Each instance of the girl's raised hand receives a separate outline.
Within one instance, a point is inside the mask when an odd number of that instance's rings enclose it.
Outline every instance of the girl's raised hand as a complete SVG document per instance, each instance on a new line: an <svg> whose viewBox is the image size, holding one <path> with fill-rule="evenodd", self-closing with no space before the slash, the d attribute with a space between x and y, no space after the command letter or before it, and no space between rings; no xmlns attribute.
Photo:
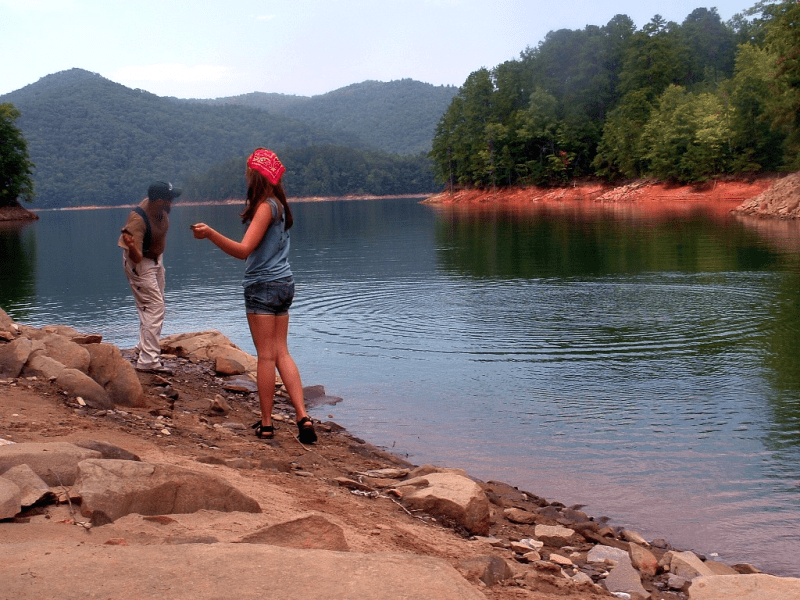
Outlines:
<svg viewBox="0 0 800 600"><path fill-rule="evenodd" d="M197 239L205 239L210 234L211 228L204 223L197 223L190 226L194 236Z"/></svg>

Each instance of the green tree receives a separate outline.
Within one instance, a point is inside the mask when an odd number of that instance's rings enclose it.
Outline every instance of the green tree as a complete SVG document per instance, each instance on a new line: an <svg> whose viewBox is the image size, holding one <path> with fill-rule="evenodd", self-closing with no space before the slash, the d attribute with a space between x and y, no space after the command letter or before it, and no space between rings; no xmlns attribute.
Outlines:
<svg viewBox="0 0 800 600"><path fill-rule="evenodd" d="M740 45L737 57L734 77L721 86L722 93L727 94L734 109L733 120L734 171L745 173L766 170L777 170L783 163L783 142L786 135L772 129L767 110L772 94L771 87L775 76L776 62L775 57L766 49L748 43Z"/></svg>
<svg viewBox="0 0 800 600"><path fill-rule="evenodd" d="M622 102L611 112L605 123L603 134L593 164L598 175L614 181L621 178L628 179L639 177L644 172L640 142L645 125L649 120L652 109L647 90L637 90L626 95Z"/></svg>
<svg viewBox="0 0 800 600"><path fill-rule="evenodd" d="M535 184L546 183L551 177L550 166L550 158L557 155L557 141L559 133L559 122L556 114L557 102L553 96L544 90L538 88L531 94L529 106L518 113L517 136L523 146L516 167L522 181Z"/></svg>
<svg viewBox="0 0 800 600"><path fill-rule="evenodd" d="M683 79L689 70L687 62L686 50L678 34L678 27L676 23L666 21L659 15L655 15L650 22L632 36L626 48L625 58L620 77L620 90L623 95L640 90L646 90L650 100L657 98L670 84L683 84Z"/></svg>
<svg viewBox="0 0 800 600"><path fill-rule="evenodd" d="M800 168L800 3L785 3L788 7L768 30L766 41L767 47L777 59L772 98L769 109L773 119L773 127L786 135L784 147L786 166L792 170Z"/></svg>
<svg viewBox="0 0 800 600"><path fill-rule="evenodd" d="M691 85L711 78L716 81L732 76L736 53L735 33L723 24L715 8L697 8L682 23L679 32L679 37L683 46L687 49L687 64L688 70L683 82L687 85Z"/></svg>
<svg viewBox="0 0 800 600"><path fill-rule="evenodd" d="M20 112L10 103L2 103L0 107L0 207L16 205L20 199L28 202L32 201L34 193L32 175L34 165L29 159L26 141L21 132L15 125L16 119L20 116Z"/></svg>
<svg viewBox="0 0 800 600"><path fill-rule="evenodd" d="M708 93L693 94L680 86L672 85L665 90L643 131L641 141L643 157L647 160L650 173L660 178L681 182L701 181L727 170L730 153L732 134L730 112L716 95Z"/></svg>

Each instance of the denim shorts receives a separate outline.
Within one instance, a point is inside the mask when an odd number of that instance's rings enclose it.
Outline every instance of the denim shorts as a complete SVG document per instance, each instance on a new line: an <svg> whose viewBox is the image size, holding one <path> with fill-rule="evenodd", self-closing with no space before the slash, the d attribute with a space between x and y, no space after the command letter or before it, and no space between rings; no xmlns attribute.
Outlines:
<svg viewBox="0 0 800 600"><path fill-rule="evenodd" d="M287 277L280 280L254 283L248 286L244 290L246 313L251 314L281 316L287 314L292 303L295 291L295 285L292 277Z"/></svg>

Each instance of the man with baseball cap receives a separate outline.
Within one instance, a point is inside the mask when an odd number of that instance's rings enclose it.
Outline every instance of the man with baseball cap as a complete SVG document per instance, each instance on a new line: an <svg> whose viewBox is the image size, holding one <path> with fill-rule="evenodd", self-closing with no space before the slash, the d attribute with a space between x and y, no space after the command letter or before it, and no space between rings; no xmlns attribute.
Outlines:
<svg viewBox="0 0 800 600"><path fill-rule="evenodd" d="M149 186L147 197L131 211L117 244L123 249L123 265L136 303L140 325L139 341L136 348L138 355L136 370L170 374L172 372L161 363L160 339L165 313L165 273L163 259L172 201L181 194L181 190L173 187L170 182L156 181Z"/></svg>

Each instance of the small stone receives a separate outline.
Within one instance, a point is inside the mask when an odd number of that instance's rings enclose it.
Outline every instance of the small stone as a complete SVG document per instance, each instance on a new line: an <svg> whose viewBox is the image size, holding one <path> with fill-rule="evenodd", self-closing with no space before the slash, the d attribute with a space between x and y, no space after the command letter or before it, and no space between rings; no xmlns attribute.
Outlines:
<svg viewBox="0 0 800 600"><path fill-rule="evenodd" d="M562 566L572 566L575 564L568 558L554 553L549 555L549 560Z"/></svg>
<svg viewBox="0 0 800 600"><path fill-rule="evenodd" d="M533 563L538 562L542 560L540 553L536 551L531 551L526 553L522 554L522 561L529 563Z"/></svg>
<svg viewBox="0 0 800 600"><path fill-rule="evenodd" d="M224 397L218 394L214 398L209 401L209 410L212 414L216 414L227 415L231 410L230 406Z"/></svg>
<svg viewBox="0 0 800 600"><path fill-rule="evenodd" d="M674 590L680 590L686 586L687 580L679 576L674 574L670 574L667 581L667 588Z"/></svg>
<svg viewBox="0 0 800 600"><path fill-rule="evenodd" d="M650 544L637 532L628 529L622 531L620 535L624 540L638 544L642 546L649 546Z"/></svg>
<svg viewBox="0 0 800 600"><path fill-rule="evenodd" d="M527 511L516 508L508 508L503 511L505 518L514 523L521 524L536 524L537 515L534 514Z"/></svg>

